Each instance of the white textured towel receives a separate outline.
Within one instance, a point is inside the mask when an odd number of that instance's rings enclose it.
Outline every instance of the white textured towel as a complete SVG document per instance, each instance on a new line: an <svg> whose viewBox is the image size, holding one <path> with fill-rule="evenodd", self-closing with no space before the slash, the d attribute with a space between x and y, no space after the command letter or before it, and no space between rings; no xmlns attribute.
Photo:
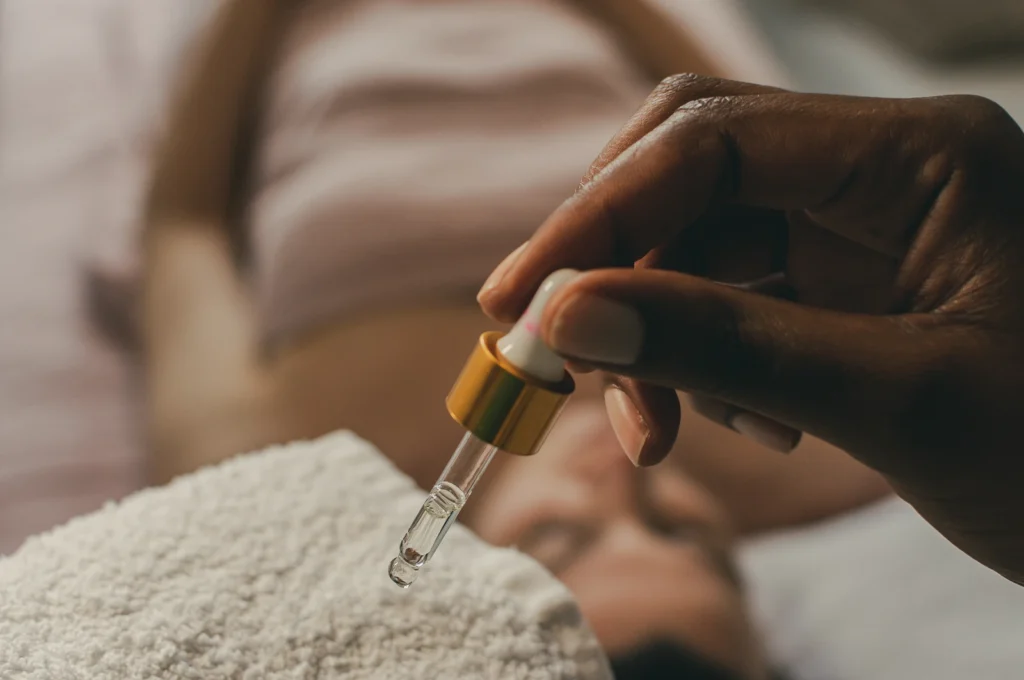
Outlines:
<svg viewBox="0 0 1024 680"><path fill-rule="evenodd" d="M411 589L402 591L389 581L385 569L424 495L368 443L342 432L310 443L299 443L243 457L180 479L167 487L146 491L28 542L20 551L0 562L0 677L5 679L144 678L530 678L611 679L608 663L567 590L541 567L521 553L488 546L460 526L453 527L440 554Z"/></svg>

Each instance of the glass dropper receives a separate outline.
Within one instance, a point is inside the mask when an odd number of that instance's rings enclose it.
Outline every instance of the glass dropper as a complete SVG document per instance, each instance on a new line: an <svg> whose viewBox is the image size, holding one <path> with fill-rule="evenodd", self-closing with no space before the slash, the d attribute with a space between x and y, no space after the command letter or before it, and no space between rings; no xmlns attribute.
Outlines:
<svg viewBox="0 0 1024 680"><path fill-rule="evenodd" d="M404 588L412 584L418 576L419 570L430 558L441 542L499 448L467 432L460 443L401 541L398 556L393 559L389 567L389 577L398 585Z"/></svg>
<svg viewBox="0 0 1024 680"><path fill-rule="evenodd" d="M579 274L573 270L562 270L549 276L541 286L524 315L507 335L491 332L482 336L446 401L449 412L467 431L400 543L398 556L390 562L388 572L393 582L405 589L415 581L421 568L430 560L498 450L520 455L531 455L537 451L574 388L574 382L565 369L565 362L545 345L538 335L540 320L547 302L555 292Z"/></svg>

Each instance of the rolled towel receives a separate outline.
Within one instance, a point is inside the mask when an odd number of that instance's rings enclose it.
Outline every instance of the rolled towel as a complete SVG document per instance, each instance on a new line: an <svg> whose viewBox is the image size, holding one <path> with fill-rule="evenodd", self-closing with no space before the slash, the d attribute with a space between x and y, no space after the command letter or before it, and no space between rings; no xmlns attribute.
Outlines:
<svg viewBox="0 0 1024 680"><path fill-rule="evenodd" d="M611 679L607 659L582 619L570 593L538 564L519 552L488 546L461 526L453 527L441 552L413 587L402 591L387 578L387 564L425 495L371 445L347 432L310 442L297 443L241 457L138 494L27 542L17 553L0 561L0 676L6 679L95 678L531 678Z"/></svg>

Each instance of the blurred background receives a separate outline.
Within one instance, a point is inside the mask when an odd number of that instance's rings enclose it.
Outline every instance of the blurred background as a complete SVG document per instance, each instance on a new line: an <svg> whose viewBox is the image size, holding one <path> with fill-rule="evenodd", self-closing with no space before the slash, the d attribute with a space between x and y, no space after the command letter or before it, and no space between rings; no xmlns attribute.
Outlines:
<svg viewBox="0 0 1024 680"><path fill-rule="evenodd" d="M957 2L934 0L743 0L743 6L775 57L799 88L815 91L875 96L905 97L960 93L978 94L994 99L1019 120L1024 113L1024 40L1022 34L1024 11L1020 3L1004 1Z"/></svg>
<svg viewBox="0 0 1024 680"><path fill-rule="evenodd" d="M137 278L140 223L156 145L167 116L168 95L190 37L214 6L199 0L0 0L0 369L0 555L13 552L24 539L154 482L148 459L143 374L131 321L138 291L128 284ZM1024 2L1014 0L646 0L687 42L697 61L727 77L820 92L895 97L969 93L990 97L1024 122ZM740 559L754 575L758 621L790 618L800 621L768 640L774 657L803 664L793 677L907 678L939 676L906 674L908 666L876 664L868 675L862 658L885 658L891 627L872 629L872 612L858 613L856 630L829 638L829 627L844 615L824 606L825 601L856 602L856 589L797 592L800 570L818 559L840 571L868 556L882 562L904 549L941 562L942 587L962 588L963 600L919 602L917 611L945 611L958 623L909 645L918 660L942 645L963 642L962 630L984 630L990 648L966 647L956 653L968 670L996 660L1000 678L1018 677L1024 660L1008 653L1018 632L1002 627L1009 620L1024 626L1024 602L995 578L967 563L921 527L895 529L861 553L843 538L871 532L860 519L823 533L787 536L761 550L755 538ZM510 236L485 254L472 276L484 275L522 237ZM899 612L876 610L876 615L913 627ZM634 0L605 0L611 16ZM328 428L319 421L307 429L313 435ZM455 378L442 361L441 381ZM439 399L431 418L445 419ZM521 225L526 235L536 223Z"/></svg>

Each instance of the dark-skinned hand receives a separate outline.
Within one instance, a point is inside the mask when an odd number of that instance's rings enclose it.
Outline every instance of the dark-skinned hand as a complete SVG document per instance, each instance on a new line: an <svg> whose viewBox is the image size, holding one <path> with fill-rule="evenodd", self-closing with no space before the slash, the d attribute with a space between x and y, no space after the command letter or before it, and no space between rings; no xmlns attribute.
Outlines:
<svg viewBox="0 0 1024 680"><path fill-rule="evenodd" d="M578 367L604 370L615 377L607 402L620 439L635 463L649 466L667 455L680 424L676 389L690 394L699 412L777 449L790 450L803 431L836 445L886 476L896 491L960 548L1019 583L1024 583L1024 160L1024 135L1011 118L992 101L966 96L897 100L801 94L718 79L681 76L665 80L602 153L575 194L552 214L532 239L497 268L478 297L485 311L500 321L514 321L548 273L566 267L585 271L551 300L540 329L547 343Z"/></svg>

